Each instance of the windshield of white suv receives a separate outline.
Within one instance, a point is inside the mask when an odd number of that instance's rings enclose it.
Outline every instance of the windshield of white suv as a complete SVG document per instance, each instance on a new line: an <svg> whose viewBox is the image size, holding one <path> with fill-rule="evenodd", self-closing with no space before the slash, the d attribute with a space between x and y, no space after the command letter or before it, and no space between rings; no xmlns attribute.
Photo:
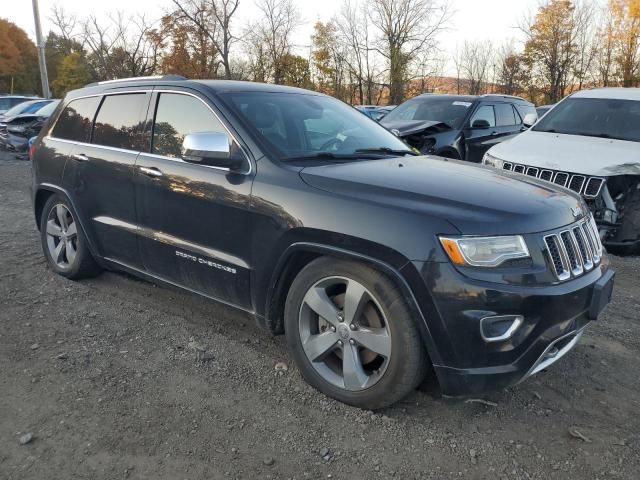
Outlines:
<svg viewBox="0 0 640 480"><path fill-rule="evenodd" d="M222 93L221 97L245 120L248 127L271 147L281 160L311 159L352 159L411 154L413 153L408 146L376 122L346 104L330 97L292 93L261 92Z"/></svg>
<svg viewBox="0 0 640 480"><path fill-rule="evenodd" d="M640 142L640 102L631 100L592 98L575 98L571 97L561 102L551 110L533 127L533 131L616 139L636 142Z"/></svg>
<svg viewBox="0 0 640 480"><path fill-rule="evenodd" d="M464 97L456 98L448 97L428 96L426 97L417 97L401 104L384 117L383 123L394 121L408 121L417 120L442 122L452 128L461 128L463 122L467 115L469 108L473 105L474 97Z"/></svg>

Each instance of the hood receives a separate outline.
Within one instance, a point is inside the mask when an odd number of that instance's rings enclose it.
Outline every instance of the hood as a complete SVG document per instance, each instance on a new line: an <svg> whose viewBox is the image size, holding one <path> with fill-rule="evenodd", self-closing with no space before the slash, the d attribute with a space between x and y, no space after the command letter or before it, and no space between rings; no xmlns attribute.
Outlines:
<svg viewBox="0 0 640 480"><path fill-rule="evenodd" d="M306 183L316 188L333 193L357 198L374 203L422 212L427 216L436 217L451 222L462 234L491 235L542 232L563 226L576 221L571 209L582 205L579 196L538 179L465 162L428 156L374 160L306 167L300 173Z"/></svg>
<svg viewBox="0 0 640 480"><path fill-rule="evenodd" d="M537 167L583 174L591 176L640 175L640 145L636 142L582 136L540 132L529 130L508 141L495 146L488 152L501 160Z"/></svg>
<svg viewBox="0 0 640 480"><path fill-rule="evenodd" d="M397 131L397 136L402 137L414 134L422 131L426 129L438 126L432 133L437 133L444 130L450 130L450 127L444 123L440 121L410 120L387 121L383 118L380 122L383 126L394 133Z"/></svg>

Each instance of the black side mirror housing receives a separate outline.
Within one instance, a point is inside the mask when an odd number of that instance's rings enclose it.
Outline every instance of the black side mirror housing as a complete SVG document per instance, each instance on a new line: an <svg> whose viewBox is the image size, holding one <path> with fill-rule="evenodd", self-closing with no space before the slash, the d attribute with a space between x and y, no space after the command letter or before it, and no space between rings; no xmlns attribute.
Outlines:
<svg viewBox="0 0 640 480"><path fill-rule="evenodd" d="M485 129L490 128L490 123L485 119L478 119L474 120L471 126L472 128Z"/></svg>

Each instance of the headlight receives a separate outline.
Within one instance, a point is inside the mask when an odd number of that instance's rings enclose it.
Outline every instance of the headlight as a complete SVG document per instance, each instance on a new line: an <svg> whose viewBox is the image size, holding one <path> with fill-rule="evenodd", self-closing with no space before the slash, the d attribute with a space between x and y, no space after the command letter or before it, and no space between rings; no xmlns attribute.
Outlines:
<svg viewBox="0 0 640 480"><path fill-rule="evenodd" d="M491 166L500 169L502 169L504 165L504 161L493 156L488 153L486 153L483 157L482 163L485 165Z"/></svg>
<svg viewBox="0 0 640 480"><path fill-rule="evenodd" d="M510 259L525 258L530 256L527 246L522 236L517 235L513 236L477 237L440 237L440 241L445 251L453 263L457 265L464 266L495 267Z"/></svg>

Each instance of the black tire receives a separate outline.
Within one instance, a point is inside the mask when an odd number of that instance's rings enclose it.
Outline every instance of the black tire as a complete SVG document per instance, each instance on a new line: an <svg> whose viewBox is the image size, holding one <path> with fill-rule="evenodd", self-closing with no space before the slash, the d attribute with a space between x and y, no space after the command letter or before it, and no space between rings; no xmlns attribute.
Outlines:
<svg viewBox="0 0 640 480"><path fill-rule="evenodd" d="M69 201L62 195L54 194L48 199L43 208L40 220L40 227L41 241L44 254L48 264L53 271L69 279L77 279L86 278L97 275L101 270L88 248L86 236ZM48 234L48 223L52 215L56 216L57 209L60 204L65 207L68 213L68 217L75 226L75 238L68 237L70 243L72 243L75 254L72 261L68 261L68 257L64 251L65 257L66 265L62 265L54 260L52 252L50 251L49 242L53 240L54 237Z"/></svg>
<svg viewBox="0 0 640 480"><path fill-rule="evenodd" d="M314 387L328 396L350 405L365 409L374 410L388 406L400 400L417 388L423 379L428 368L428 358L412 313L400 291L387 276L361 263L326 257L320 257L304 267L294 280L289 291L285 306L285 328L288 345L305 380ZM306 293L325 278L342 277L353 280L365 287L383 313L391 337L390 344L391 348L384 372L377 377L376 383L369 387L358 391L353 391L334 385L319 373L310 360L304 350L300 330L303 303Z"/></svg>

